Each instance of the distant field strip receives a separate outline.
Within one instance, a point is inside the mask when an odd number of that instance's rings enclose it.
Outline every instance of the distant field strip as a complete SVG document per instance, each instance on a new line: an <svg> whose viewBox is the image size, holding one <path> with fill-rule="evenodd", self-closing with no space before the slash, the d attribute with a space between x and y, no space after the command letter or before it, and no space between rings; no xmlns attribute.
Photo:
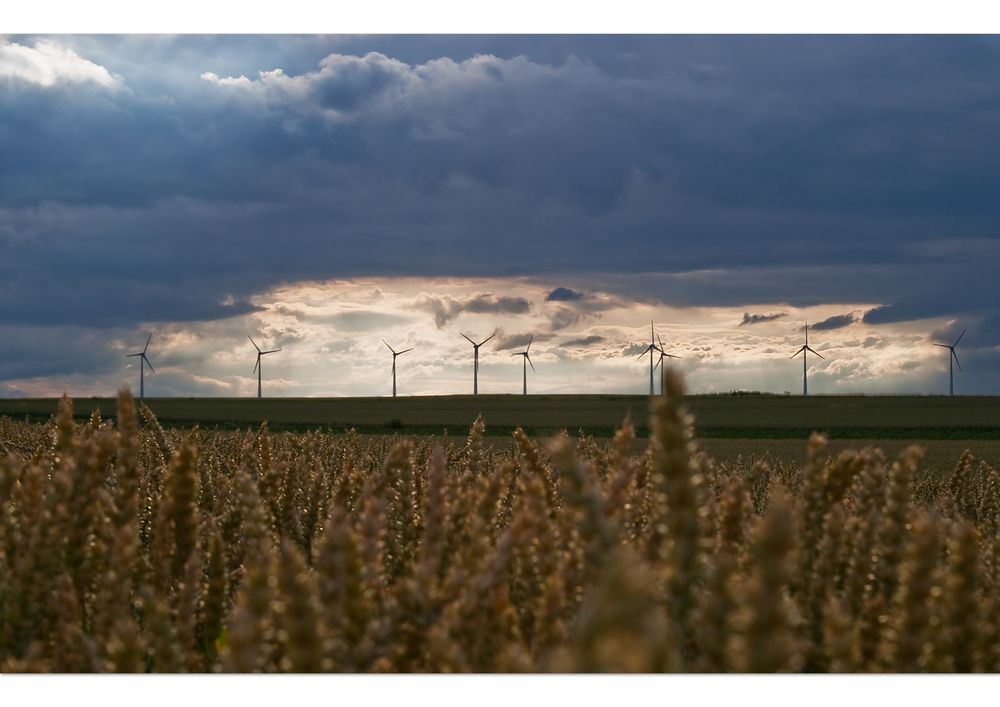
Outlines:
<svg viewBox="0 0 1000 707"><path fill-rule="evenodd" d="M640 433L647 431L649 400L646 396L591 395L461 396L334 398L277 398L260 400L241 398L147 398L147 402L164 424L173 426L246 427L267 420L273 429L350 428L369 433L399 432L415 434L434 434L446 430L453 434L466 434L469 420L482 413L490 435L507 435L519 426L536 435L564 429L609 437L628 414ZM908 439L977 440L1000 439L1000 397L860 396L769 396L727 395L689 397L685 402L697 421L696 432L701 437L725 439L803 439L816 429L840 439ZM0 399L0 415L38 419L54 414L58 401L54 399ZM76 414L82 418L98 407L105 418L114 417L114 404L111 398L76 399Z"/></svg>

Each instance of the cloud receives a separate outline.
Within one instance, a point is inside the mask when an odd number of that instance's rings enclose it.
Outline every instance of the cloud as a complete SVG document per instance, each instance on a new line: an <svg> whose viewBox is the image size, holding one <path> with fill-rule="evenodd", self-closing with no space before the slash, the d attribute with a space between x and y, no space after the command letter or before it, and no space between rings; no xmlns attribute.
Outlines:
<svg viewBox="0 0 1000 707"><path fill-rule="evenodd" d="M811 325L812 329L817 331L832 330L842 328L848 326L856 321L854 313L850 313L842 315L836 315Z"/></svg>
<svg viewBox="0 0 1000 707"><path fill-rule="evenodd" d="M462 313L493 313L513 315L527 314L531 308L531 303L523 297L503 296L497 297L490 293L486 293L465 297L441 296L421 293L413 304L414 308L430 312L433 316L436 325L439 330Z"/></svg>
<svg viewBox="0 0 1000 707"><path fill-rule="evenodd" d="M744 313L743 318L739 325L740 326L752 325L762 323L773 321L787 316L787 313L757 314Z"/></svg>
<svg viewBox="0 0 1000 707"><path fill-rule="evenodd" d="M586 347L606 342L606 337L599 335L589 335L583 337L567 339L562 342L562 346L569 347Z"/></svg>
<svg viewBox="0 0 1000 707"><path fill-rule="evenodd" d="M494 341L493 349L500 351L515 349L522 350L529 345L529 340L532 344L546 340L550 337L544 335L535 335L531 332L526 332L508 335L500 329Z"/></svg>
<svg viewBox="0 0 1000 707"><path fill-rule="evenodd" d="M903 314L898 316L892 305L885 305L876 307L869 310L862 315L862 322L866 324L878 324L889 323L909 319L910 315Z"/></svg>
<svg viewBox="0 0 1000 707"><path fill-rule="evenodd" d="M578 301L584 298L586 294L564 287L556 287L549 292L545 299L547 302L567 302Z"/></svg>
<svg viewBox="0 0 1000 707"><path fill-rule="evenodd" d="M558 331L569 327L580 321L581 315L575 311L566 307L560 307L550 316L549 325L551 331Z"/></svg>
<svg viewBox="0 0 1000 707"><path fill-rule="evenodd" d="M398 325L410 321L410 318L396 314L369 310L352 310L331 315L326 318L332 325L341 330L353 332L370 331L385 327Z"/></svg>
<svg viewBox="0 0 1000 707"><path fill-rule="evenodd" d="M72 49L48 40L38 40L32 48L13 42L0 42L0 79L15 80L47 88L62 84L94 83L107 88L115 87L121 84L120 77L113 75L104 67L81 57Z"/></svg>
<svg viewBox="0 0 1000 707"><path fill-rule="evenodd" d="M409 86L416 88L421 81L419 73L405 63L376 52L370 52L363 56L331 54L320 61L318 70L290 76L281 68L259 71L257 79L250 79L244 75L233 77L221 77L213 72L203 72L201 78L209 83L232 90L251 93L269 105L276 107L294 107L304 110L315 110L325 118L337 120L370 107L387 94L399 94Z"/></svg>
<svg viewBox="0 0 1000 707"><path fill-rule="evenodd" d="M953 320L971 328L967 340L985 348L998 338L993 322L1000 313L1000 239L997 235L1000 145L993 137L1000 45L985 37L326 36L69 36L4 40L0 98L0 325L137 327L146 322L205 322L249 309L219 305L227 295L246 303L280 283L373 277L511 277L544 283L527 314L538 314L540 331L577 326L588 314L628 306L727 307L735 325L741 314L833 305L820 316L884 306L866 315L869 323L891 324L928 319L927 331ZM434 320L442 326L457 316L445 302ZM542 301L560 287L584 298ZM434 292L463 300L469 291ZM105 90L110 76L123 90Z"/></svg>

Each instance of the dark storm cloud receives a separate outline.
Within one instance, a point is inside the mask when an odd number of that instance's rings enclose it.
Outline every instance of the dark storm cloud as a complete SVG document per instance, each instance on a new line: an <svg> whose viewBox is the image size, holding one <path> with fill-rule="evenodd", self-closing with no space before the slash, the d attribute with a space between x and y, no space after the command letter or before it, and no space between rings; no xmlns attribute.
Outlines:
<svg viewBox="0 0 1000 707"><path fill-rule="evenodd" d="M66 37L0 39L60 61L54 82L0 68L0 323L121 326L142 322L213 319L247 311L252 296L278 283L363 275L558 276L557 309L552 329L588 310L568 293L610 292L627 299L701 305L862 303L884 305L863 316L868 324L947 316L982 327L983 342L992 340L999 299L1000 142L994 134L1000 106L1000 40L994 37L621 37L416 36L398 37ZM439 327L457 316L444 302L431 308ZM46 42L73 49L77 59L38 48Z"/></svg>
<svg viewBox="0 0 1000 707"><path fill-rule="evenodd" d="M531 332L526 332L508 335L503 330L499 330L496 337L491 343L491 348L499 351L503 351L515 349L522 351L529 345L529 341L533 345L539 342L545 341L552 337L545 335L536 335Z"/></svg>
<svg viewBox="0 0 1000 707"><path fill-rule="evenodd" d="M531 304L526 298L505 296L495 296L489 293L485 293L463 298L458 298L450 296L440 296L423 293L415 302L414 307L430 312L433 316L437 327L441 328L464 312L473 313L492 313L514 315L530 312Z"/></svg>
<svg viewBox="0 0 1000 707"><path fill-rule="evenodd" d="M585 347L605 342L606 338L600 335L588 335L588 336L566 340L562 342L562 346L567 347Z"/></svg>
<svg viewBox="0 0 1000 707"><path fill-rule="evenodd" d="M862 322L868 324L881 324L892 323L911 320L917 318L922 318L924 315L913 312L908 312L906 306L887 305L876 307L867 311L862 317Z"/></svg>
<svg viewBox="0 0 1000 707"><path fill-rule="evenodd" d="M551 314L549 324L551 331L557 331L564 329L573 325L580 321L581 315L575 311L566 307L561 307Z"/></svg>
<svg viewBox="0 0 1000 707"><path fill-rule="evenodd" d="M550 291L546 297L546 301L555 302L567 302L578 301L584 298L586 294L564 287L556 287Z"/></svg>
<svg viewBox="0 0 1000 707"><path fill-rule="evenodd" d="M787 316L787 313L760 314L756 314L744 313L742 320L738 326L745 326L774 321Z"/></svg>
<svg viewBox="0 0 1000 707"><path fill-rule="evenodd" d="M836 315L811 325L811 329L819 331L839 329L848 326L856 321L854 313L848 313L843 315Z"/></svg>

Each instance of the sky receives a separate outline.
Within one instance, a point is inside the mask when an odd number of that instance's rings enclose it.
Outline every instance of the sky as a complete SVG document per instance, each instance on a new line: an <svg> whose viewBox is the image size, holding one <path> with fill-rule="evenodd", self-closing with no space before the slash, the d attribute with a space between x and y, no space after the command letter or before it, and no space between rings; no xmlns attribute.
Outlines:
<svg viewBox="0 0 1000 707"><path fill-rule="evenodd" d="M983 36L578 36L0 35L0 396L106 395L139 382L135 353L151 334L146 392L152 396L242 396L256 393L252 336L262 347L283 349L262 360L265 396L390 395L392 347L415 349L397 359L400 395L470 393L473 349L461 334L480 340L497 333L481 350L480 392L520 393L523 350L532 336L529 393L648 393L650 321L693 392L801 392L803 323L810 322L810 393L942 393L948 391L948 353L933 342L952 343L964 329L954 387L959 394L1000 394L1000 61L1000 38Z"/></svg>

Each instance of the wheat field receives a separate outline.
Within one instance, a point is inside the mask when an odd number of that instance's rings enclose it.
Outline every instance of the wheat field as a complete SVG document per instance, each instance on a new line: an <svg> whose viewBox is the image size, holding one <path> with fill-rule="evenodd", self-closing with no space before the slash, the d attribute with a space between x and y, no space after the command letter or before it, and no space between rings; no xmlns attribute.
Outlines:
<svg viewBox="0 0 1000 707"><path fill-rule="evenodd" d="M925 467L919 448L907 448L890 460L875 448L831 454L823 437L809 439L801 464L716 463L696 447L679 377L670 376L665 397L651 399L649 446L637 454L634 428L626 422L610 442L564 436L540 445L518 430L509 446L484 443L484 420L475 420L466 439L381 437L307 432L163 430L151 411L121 392L114 426L95 413L87 424L75 424L69 399L46 425L0 418L0 668L7 672L993 672L1000 670L1000 540L1000 474L966 453L943 474Z"/></svg>

